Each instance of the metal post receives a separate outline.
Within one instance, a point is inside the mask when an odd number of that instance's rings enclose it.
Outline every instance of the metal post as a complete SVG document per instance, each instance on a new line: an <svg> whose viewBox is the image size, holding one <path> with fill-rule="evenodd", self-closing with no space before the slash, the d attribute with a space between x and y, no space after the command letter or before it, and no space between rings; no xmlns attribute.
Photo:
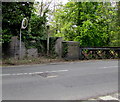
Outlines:
<svg viewBox="0 0 120 102"><path fill-rule="evenodd" d="M47 42L47 55L49 55L49 35L48 33Z"/></svg>
<svg viewBox="0 0 120 102"><path fill-rule="evenodd" d="M47 56L49 56L49 26L47 26L47 34L48 32L47 37Z"/></svg>
<svg viewBox="0 0 120 102"><path fill-rule="evenodd" d="M26 19L25 17L22 21L20 31L20 36L19 34L20 38L20 40L19 51L20 49L19 54L19 59L23 58L22 57L21 48L22 44L21 37L22 36L21 33L21 29L25 29L27 27L28 23L27 17ZM24 24L25 22L25 26Z"/></svg>
<svg viewBox="0 0 120 102"><path fill-rule="evenodd" d="M19 57L21 60L21 28L20 31L20 47L19 45L20 48Z"/></svg>

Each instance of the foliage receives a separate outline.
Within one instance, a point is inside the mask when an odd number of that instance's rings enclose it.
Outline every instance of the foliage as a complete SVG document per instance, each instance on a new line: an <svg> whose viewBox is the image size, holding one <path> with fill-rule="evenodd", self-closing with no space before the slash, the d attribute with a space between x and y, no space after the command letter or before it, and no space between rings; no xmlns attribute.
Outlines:
<svg viewBox="0 0 120 102"><path fill-rule="evenodd" d="M47 32L46 25L45 25L47 21L46 17L44 16L42 17L38 15L33 14L30 20L31 30L31 38L36 39L42 39L42 40L47 38Z"/></svg>
<svg viewBox="0 0 120 102"><path fill-rule="evenodd" d="M67 42L63 42L62 45L63 45L62 48L63 49L62 52L62 56L64 59L67 55L68 51L68 43Z"/></svg>
<svg viewBox="0 0 120 102"><path fill-rule="evenodd" d="M22 29L21 31L22 35L22 41L24 41L26 46L26 48L37 48L35 47L42 49L44 45L43 43L42 45L42 41L45 40L46 40L47 36L47 31L46 26L47 18L46 13L48 12L48 8L45 9L41 11L44 14L42 15L41 15L35 12L38 10L35 8L33 4L35 3L31 2L3 2L2 5L2 9L3 23L2 21L3 28L2 33L3 31L2 37L3 43L10 42L12 36L19 36L20 33L21 23L24 17L26 17L28 20L28 27L26 29ZM39 4L41 3L36 4L40 6L43 6L43 4L41 5ZM36 43L33 43L34 42Z"/></svg>
<svg viewBox="0 0 120 102"><path fill-rule="evenodd" d="M117 36L115 26L114 28L116 21L116 14L115 7L113 7L112 8L111 3L95 2L71 2L71 1L61 7L61 9L57 9L55 13L54 20L52 23L51 29L52 28L54 35L52 36L57 36L64 37L65 40L79 41L81 46L102 46L109 46L112 39L112 34L114 33L115 36Z"/></svg>
<svg viewBox="0 0 120 102"><path fill-rule="evenodd" d="M33 2L2 2L2 18L3 16L2 25L2 37L3 43L8 42L10 42L10 38L13 36L19 36L21 25L22 19L25 17L29 19L33 10Z"/></svg>
<svg viewBox="0 0 120 102"><path fill-rule="evenodd" d="M117 9L117 19L115 20L115 26L113 25L114 28L116 31L115 33L112 34L112 41L111 43L113 46L120 46L120 1L119 2L118 1L116 5L117 5L117 8L116 9ZM116 28L116 29L115 28Z"/></svg>
<svg viewBox="0 0 120 102"><path fill-rule="evenodd" d="M58 38L56 37L50 37L50 44L49 42L50 46L49 44L50 49L48 50L51 52L49 52L52 58L56 58L57 57L57 53L55 51L55 44Z"/></svg>
<svg viewBox="0 0 120 102"><path fill-rule="evenodd" d="M40 48L41 49L44 44L41 43L42 40L46 40L47 36L47 32L46 25L45 25L47 21L46 18L47 17L42 17L36 14L32 14L30 19L29 28L29 32L22 32L23 35L27 34L25 35L27 36L23 36L24 38L23 39L26 44L25 43L27 49L28 48L32 48L30 47L35 48Z"/></svg>
<svg viewBox="0 0 120 102"><path fill-rule="evenodd" d="M29 46L29 48L31 47L35 47L38 48L38 52L41 53L45 54L46 52L46 45L47 33L47 29L46 25L47 21L47 12L49 11L47 7L44 9L40 9L36 7L37 6L39 6L41 8L45 7L45 6L42 2L40 3L35 4L35 12L33 13L32 14L30 20L29 27L29 31L27 39L25 39L26 44L27 46L25 47ZM31 40L34 40L35 42L35 44L32 44L31 43ZM31 44L31 46L30 46L29 45ZM48 6L47 4L46 6Z"/></svg>
<svg viewBox="0 0 120 102"><path fill-rule="evenodd" d="M47 21L45 16L42 17L36 14L32 14L29 25L30 25L30 29L29 27L30 31L30 34L28 31L28 36L26 36L26 38L24 40L27 49L28 48L38 48L38 52L41 53L45 54L46 53L45 49L46 51L46 41L45 41L47 37L47 32L46 23Z"/></svg>

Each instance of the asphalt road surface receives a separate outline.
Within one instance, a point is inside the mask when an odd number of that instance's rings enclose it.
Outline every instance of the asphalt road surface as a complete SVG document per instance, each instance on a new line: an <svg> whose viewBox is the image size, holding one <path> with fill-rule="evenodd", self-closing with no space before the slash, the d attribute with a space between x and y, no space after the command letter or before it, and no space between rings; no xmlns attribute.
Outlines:
<svg viewBox="0 0 120 102"><path fill-rule="evenodd" d="M17 66L15 67L3 67L2 70L2 100L82 100L98 96L116 92L118 91L118 61L116 60L100 60L98 61L85 61L81 62L63 63L56 63L40 65Z"/></svg>

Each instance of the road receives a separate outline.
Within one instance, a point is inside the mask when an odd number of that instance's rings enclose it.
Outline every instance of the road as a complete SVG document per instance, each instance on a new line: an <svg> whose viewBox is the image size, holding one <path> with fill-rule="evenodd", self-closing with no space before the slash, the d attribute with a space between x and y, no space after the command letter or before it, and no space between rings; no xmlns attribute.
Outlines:
<svg viewBox="0 0 120 102"><path fill-rule="evenodd" d="M81 62L61 63L57 63L38 65L19 66L13 67L3 67L2 72L2 99L5 100L80 100L87 99L91 97L94 97L107 94L109 93L113 93L118 91L118 61L116 60L100 60L96 61L85 61Z"/></svg>

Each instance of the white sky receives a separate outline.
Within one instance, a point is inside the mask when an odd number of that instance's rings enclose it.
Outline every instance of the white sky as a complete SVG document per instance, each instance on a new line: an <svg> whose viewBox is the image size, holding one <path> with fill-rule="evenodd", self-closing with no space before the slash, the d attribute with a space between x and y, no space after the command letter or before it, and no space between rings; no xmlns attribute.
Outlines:
<svg viewBox="0 0 120 102"><path fill-rule="evenodd" d="M55 3L60 2L62 2L64 4L68 2L68 0L34 0L37 1L42 2L40 1L47 2L52 1L53 2L57 2Z"/></svg>

